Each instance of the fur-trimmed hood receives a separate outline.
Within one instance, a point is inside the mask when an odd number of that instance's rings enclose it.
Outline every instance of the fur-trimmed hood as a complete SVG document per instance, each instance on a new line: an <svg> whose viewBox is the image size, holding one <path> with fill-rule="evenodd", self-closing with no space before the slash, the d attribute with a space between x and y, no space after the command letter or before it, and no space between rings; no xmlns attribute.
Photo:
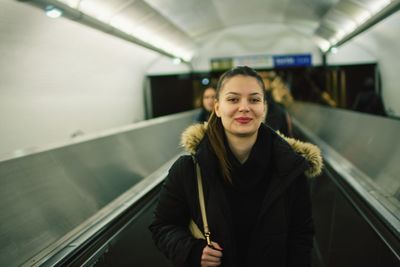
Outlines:
<svg viewBox="0 0 400 267"><path fill-rule="evenodd" d="M294 151L306 159L310 167L303 173L310 178L318 176L322 172L323 162L320 150L318 147L310 143L302 142L293 138L287 137L278 132L279 135L291 146ZM200 123L188 127L182 134L181 139L181 144L187 152L191 154L195 154L197 149L198 145L205 135L207 128L207 123L200 124Z"/></svg>

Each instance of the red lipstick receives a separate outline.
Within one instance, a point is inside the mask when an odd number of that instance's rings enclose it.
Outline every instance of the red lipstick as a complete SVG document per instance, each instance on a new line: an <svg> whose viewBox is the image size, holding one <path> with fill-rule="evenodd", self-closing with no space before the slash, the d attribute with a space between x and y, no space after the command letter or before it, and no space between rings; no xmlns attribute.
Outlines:
<svg viewBox="0 0 400 267"><path fill-rule="evenodd" d="M248 117L237 117L239 118L235 118L235 122L236 121L242 124L245 124L251 121L252 119Z"/></svg>

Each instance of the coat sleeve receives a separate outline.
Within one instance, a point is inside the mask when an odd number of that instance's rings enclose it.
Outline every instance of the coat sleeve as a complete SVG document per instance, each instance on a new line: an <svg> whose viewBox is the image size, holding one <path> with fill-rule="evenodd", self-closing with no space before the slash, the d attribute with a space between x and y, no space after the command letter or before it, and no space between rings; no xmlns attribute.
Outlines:
<svg viewBox="0 0 400 267"><path fill-rule="evenodd" d="M153 240L160 251L177 266L192 266L192 263L198 260L198 264L200 264L200 258L204 241L196 239L192 236L188 228L190 217L190 213L185 186L188 182L183 179L194 179L194 169L192 159L188 156L183 156L176 161L171 168L161 190L157 206L155 210L153 220L149 228L152 233Z"/></svg>
<svg viewBox="0 0 400 267"><path fill-rule="evenodd" d="M290 209L289 218L288 252L288 266L304 267L311 266L311 251L313 242L314 230L312 215L311 203L309 185L307 178L302 174L292 186L289 196L289 205Z"/></svg>

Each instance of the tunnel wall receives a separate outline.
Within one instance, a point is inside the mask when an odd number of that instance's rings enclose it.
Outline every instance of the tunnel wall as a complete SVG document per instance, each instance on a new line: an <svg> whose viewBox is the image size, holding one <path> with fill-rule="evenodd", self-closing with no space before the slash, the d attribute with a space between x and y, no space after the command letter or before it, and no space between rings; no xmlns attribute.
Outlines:
<svg viewBox="0 0 400 267"><path fill-rule="evenodd" d="M136 122L144 119L144 106L143 83L149 65L160 56L157 53L64 18L52 19L46 16L44 11L23 2L13 1L0 1L0 120L2 125L0 129L0 155L13 150L30 147L39 147L45 144L66 140L76 133L91 133Z"/></svg>

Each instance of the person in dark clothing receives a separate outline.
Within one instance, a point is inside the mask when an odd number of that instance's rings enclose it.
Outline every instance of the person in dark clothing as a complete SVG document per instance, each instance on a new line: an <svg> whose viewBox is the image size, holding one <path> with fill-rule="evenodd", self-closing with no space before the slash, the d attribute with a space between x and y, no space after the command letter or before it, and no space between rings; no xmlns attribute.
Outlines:
<svg viewBox="0 0 400 267"><path fill-rule="evenodd" d="M376 85L374 77L366 77L363 82L361 87L361 91L357 95L354 102L352 109L356 111L372 114L374 115L387 116L383 101L381 96L376 90Z"/></svg>
<svg viewBox="0 0 400 267"><path fill-rule="evenodd" d="M383 103L382 98L374 91L363 91L358 94L354 103L353 108L356 111L382 116L386 116L386 112Z"/></svg>
<svg viewBox="0 0 400 267"><path fill-rule="evenodd" d="M203 122L208 121L208 120L213 109L214 104L216 95L216 89L212 87L208 87L203 91L202 98L202 108L200 112L197 115L195 119L196 122Z"/></svg>
<svg viewBox="0 0 400 267"><path fill-rule="evenodd" d="M271 75L271 73L267 72L261 72L259 73L263 80L266 91L266 98L268 110L267 115L265 119L265 123L273 129L289 137L293 137L292 128L291 118L285 107L274 100L272 93L273 88L272 87L272 80L277 76L273 71Z"/></svg>
<svg viewBox="0 0 400 267"><path fill-rule="evenodd" d="M267 115L265 121L265 123L273 129L278 131L286 136L291 137L293 137L292 128L291 118L286 109L274 101L272 97L271 91L266 91L266 99L268 108Z"/></svg>
<svg viewBox="0 0 400 267"><path fill-rule="evenodd" d="M322 160L319 149L314 145L281 136L263 123L266 109L264 85L260 76L252 69L242 65L228 71L221 76L217 88L217 96L213 112L207 124L198 124L190 126L182 135L182 144L191 155L183 155L173 164L163 185L150 229L156 246L177 266L226 266L230 267L287 266L311 266L310 254L314 232L308 182L307 177L315 177L321 172ZM199 164L202 177L206 210L212 243L209 247L204 239L195 239L188 227L191 219L202 229L203 223L199 204L195 166L195 162Z"/></svg>

